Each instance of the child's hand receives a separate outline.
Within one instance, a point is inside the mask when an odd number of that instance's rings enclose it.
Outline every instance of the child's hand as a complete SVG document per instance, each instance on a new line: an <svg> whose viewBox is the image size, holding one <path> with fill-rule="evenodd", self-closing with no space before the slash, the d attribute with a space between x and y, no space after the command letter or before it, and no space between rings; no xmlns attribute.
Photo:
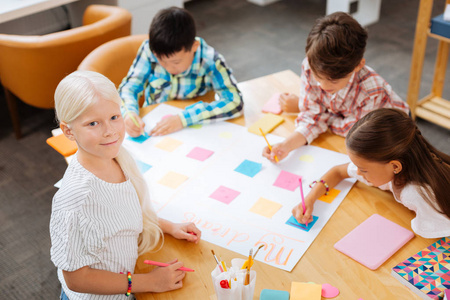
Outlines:
<svg viewBox="0 0 450 300"><path fill-rule="evenodd" d="M281 93L279 99L279 103L282 110L287 113L297 113L299 112L298 101L299 103L299 98L297 95L289 93Z"/></svg>
<svg viewBox="0 0 450 300"><path fill-rule="evenodd" d="M177 115L174 115L164 118L157 123L155 127L151 130L150 135L153 136L157 136L166 135L180 130L184 128L183 127L180 117Z"/></svg>
<svg viewBox="0 0 450 300"><path fill-rule="evenodd" d="M126 115L124 119L124 120L126 132L132 137L137 137L141 135L144 131L145 124L142 120L136 113L132 112L131 112L127 114ZM140 126L136 126L135 122L136 121L137 123ZM133 117L134 119L135 121L133 121Z"/></svg>
<svg viewBox="0 0 450 300"><path fill-rule="evenodd" d="M193 242L197 244L200 240L201 236L201 231L197 228L195 224L191 222L187 223L173 223L171 232L170 233L172 236L178 239L184 239L190 242Z"/></svg>
<svg viewBox="0 0 450 300"><path fill-rule="evenodd" d="M183 263L179 262L176 258L174 261L168 262L169 266L165 267L158 267L154 269L148 274L149 278L149 282L152 286L151 291L154 292L164 292L181 288L183 285L182 281L185 276L186 271L177 270L182 267L183 267Z"/></svg>
<svg viewBox="0 0 450 300"><path fill-rule="evenodd" d="M278 159L279 162L283 159L288 155L290 151L287 147L282 144L284 143L277 143L272 146L272 150L271 151L267 145L263 150L263 151L262 155L271 161L271 162L275 163L277 162L275 158L276 155Z"/></svg>
<svg viewBox="0 0 450 300"><path fill-rule="evenodd" d="M305 201L305 214L303 214L303 207L301 202L292 209L292 214L299 223L304 224L307 222L309 223L313 221L312 213L313 211L314 204L310 205L307 204L309 203Z"/></svg>

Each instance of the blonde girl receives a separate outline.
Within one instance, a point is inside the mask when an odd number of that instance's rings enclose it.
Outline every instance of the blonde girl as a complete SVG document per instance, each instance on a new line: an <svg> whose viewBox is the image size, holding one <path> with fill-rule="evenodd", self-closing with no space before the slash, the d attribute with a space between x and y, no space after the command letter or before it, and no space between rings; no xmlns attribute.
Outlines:
<svg viewBox="0 0 450 300"><path fill-rule="evenodd" d="M170 266L156 269L146 274L132 274L138 255L156 248L162 241L163 233L168 233L179 239L184 239L197 243L200 239L201 233L193 223L176 224L163 219L158 219L150 204L147 187L132 157L121 145L125 134L125 128L120 109L121 100L113 83L101 74L88 71L77 71L64 78L59 84L55 93L55 110L61 129L66 136L77 143L78 150L65 172L60 190L54 195L50 223L51 245L51 258L58 270L58 277L62 286L61 299L121 299L133 292L161 292L181 288L185 272L178 270L183 264L175 259L170 262Z"/></svg>
<svg viewBox="0 0 450 300"><path fill-rule="evenodd" d="M400 110L383 108L371 112L357 122L349 132L346 138L346 146L351 163L337 166L329 170L314 186L305 199L307 209L303 216L301 204L294 207L293 215L299 222L304 223L312 219L314 203L318 198L345 178L353 177L367 184L392 192L395 199L417 214L411 222L411 227L416 234L426 238L438 238L450 235L450 194L448 190L450 183L450 156L439 151L426 141L412 119Z"/></svg>

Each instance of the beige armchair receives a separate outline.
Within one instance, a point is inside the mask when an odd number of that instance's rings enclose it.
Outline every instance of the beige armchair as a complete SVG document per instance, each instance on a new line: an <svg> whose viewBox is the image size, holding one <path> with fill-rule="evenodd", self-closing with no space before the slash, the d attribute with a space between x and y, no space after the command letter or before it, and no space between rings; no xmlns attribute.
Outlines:
<svg viewBox="0 0 450 300"><path fill-rule="evenodd" d="M29 105L40 108L49 109L54 107L54 92L60 80L70 73L76 70L81 61L93 50L104 43L117 38L130 35L132 15L126 10L119 7L103 5L92 5L86 8L83 18L83 26L63 31L40 36L25 36L0 34L0 80L3 86L16 137L21 138L20 122L16 102L16 97Z"/></svg>

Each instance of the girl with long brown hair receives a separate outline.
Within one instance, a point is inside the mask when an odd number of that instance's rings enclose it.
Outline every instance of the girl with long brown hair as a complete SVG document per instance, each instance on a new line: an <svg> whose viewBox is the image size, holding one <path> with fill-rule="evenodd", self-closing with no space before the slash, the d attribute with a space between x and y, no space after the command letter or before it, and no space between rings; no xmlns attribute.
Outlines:
<svg viewBox="0 0 450 300"><path fill-rule="evenodd" d="M415 212L416 216L411 222L411 227L415 233L426 238L436 238L450 235L450 194L448 190L450 183L450 156L439 151L427 142L411 118L400 110L388 108L381 108L371 112L355 123L347 135L346 140L347 151L351 162L331 168L313 187L309 194L305 197L306 210L304 215L301 204L293 207L293 215L299 222L304 223L312 221L312 214L315 200L346 178L353 177L367 184L391 191L396 200Z"/></svg>

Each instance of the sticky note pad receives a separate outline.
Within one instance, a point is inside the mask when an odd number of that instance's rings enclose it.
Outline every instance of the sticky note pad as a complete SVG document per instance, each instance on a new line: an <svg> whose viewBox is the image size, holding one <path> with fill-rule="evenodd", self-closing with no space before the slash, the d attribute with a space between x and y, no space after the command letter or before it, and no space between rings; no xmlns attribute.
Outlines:
<svg viewBox="0 0 450 300"><path fill-rule="evenodd" d="M152 166L145 163L141 161L137 160L136 163L138 167L139 170L142 174L148 171Z"/></svg>
<svg viewBox="0 0 450 300"><path fill-rule="evenodd" d="M209 197L217 200L221 202L227 204L229 204L241 193L239 192L223 186L221 186L215 190Z"/></svg>
<svg viewBox="0 0 450 300"><path fill-rule="evenodd" d="M150 138L149 134L145 132L143 134L137 137L130 137L129 135L128 139L134 142L142 144L144 142L149 138Z"/></svg>
<svg viewBox="0 0 450 300"><path fill-rule="evenodd" d="M373 214L335 244L334 248L370 269L375 270L405 244L415 235L412 232L393 222L377 214Z"/></svg>
<svg viewBox="0 0 450 300"><path fill-rule="evenodd" d="M261 118L249 127L248 130L250 132L259 135L261 135L259 128L266 134L270 132L284 121L284 118L280 116L275 115L271 113L267 113Z"/></svg>
<svg viewBox="0 0 450 300"><path fill-rule="evenodd" d="M65 157L72 155L78 150L76 142L69 139L63 134L60 134L55 136L51 137L46 140L47 144L54 148L58 152Z"/></svg>
<svg viewBox="0 0 450 300"><path fill-rule="evenodd" d="M313 221L309 222L308 225L299 223L294 217L295 216L289 216L291 217L287 220L285 224L301 229L308 232L311 229L318 219L318 217L317 216L313 216Z"/></svg>
<svg viewBox="0 0 450 300"><path fill-rule="evenodd" d="M276 202L260 197L250 209L249 211L260 215L268 218L272 218L274 214L278 212L281 209L282 205Z"/></svg>
<svg viewBox="0 0 450 300"><path fill-rule="evenodd" d="M291 300L321 300L322 285L310 283L296 282L292 282L291 286L290 299Z"/></svg>
<svg viewBox="0 0 450 300"><path fill-rule="evenodd" d="M270 98L268 102L266 102L262 109L262 112L268 113L279 114L282 112L279 102L280 93L276 93Z"/></svg>
<svg viewBox="0 0 450 300"><path fill-rule="evenodd" d="M179 187L184 182L189 179L187 176L174 172L170 171L162 177L158 182L159 183L170 188L175 189Z"/></svg>
<svg viewBox="0 0 450 300"><path fill-rule="evenodd" d="M204 161L211 156L214 152L203 148L198 147L194 147L187 155L187 157L195 159L200 161Z"/></svg>
<svg viewBox="0 0 450 300"><path fill-rule="evenodd" d="M178 140L169 137L165 137L165 138L155 145L156 147L169 152L172 152L182 144L182 142Z"/></svg>
<svg viewBox="0 0 450 300"><path fill-rule="evenodd" d="M267 289L263 289L260 294L260 296L259 300L289 300L289 292L285 291L275 290Z"/></svg>
<svg viewBox="0 0 450 300"><path fill-rule="evenodd" d="M327 203L332 203L333 200L337 197L340 192L340 190L335 189L331 189L328 193L328 195L325 195L325 194L318 198L320 200Z"/></svg>
<svg viewBox="0 0 450 300"><path fill-rule="evenodd" d="M299 179L302 178L302 177L292 173L282 170L278 176L276 180L273 185L282 188L292 191L295 191L299 186Z"/></svg>
<svg viewBox="0 0 450 300"><path fill-rule="evenodd" d="M253 178L256 174L260 172L262 168L262 164L260 163L255 162L251 161L245 159L234 171L238 172L245 175Z"/></svg>

